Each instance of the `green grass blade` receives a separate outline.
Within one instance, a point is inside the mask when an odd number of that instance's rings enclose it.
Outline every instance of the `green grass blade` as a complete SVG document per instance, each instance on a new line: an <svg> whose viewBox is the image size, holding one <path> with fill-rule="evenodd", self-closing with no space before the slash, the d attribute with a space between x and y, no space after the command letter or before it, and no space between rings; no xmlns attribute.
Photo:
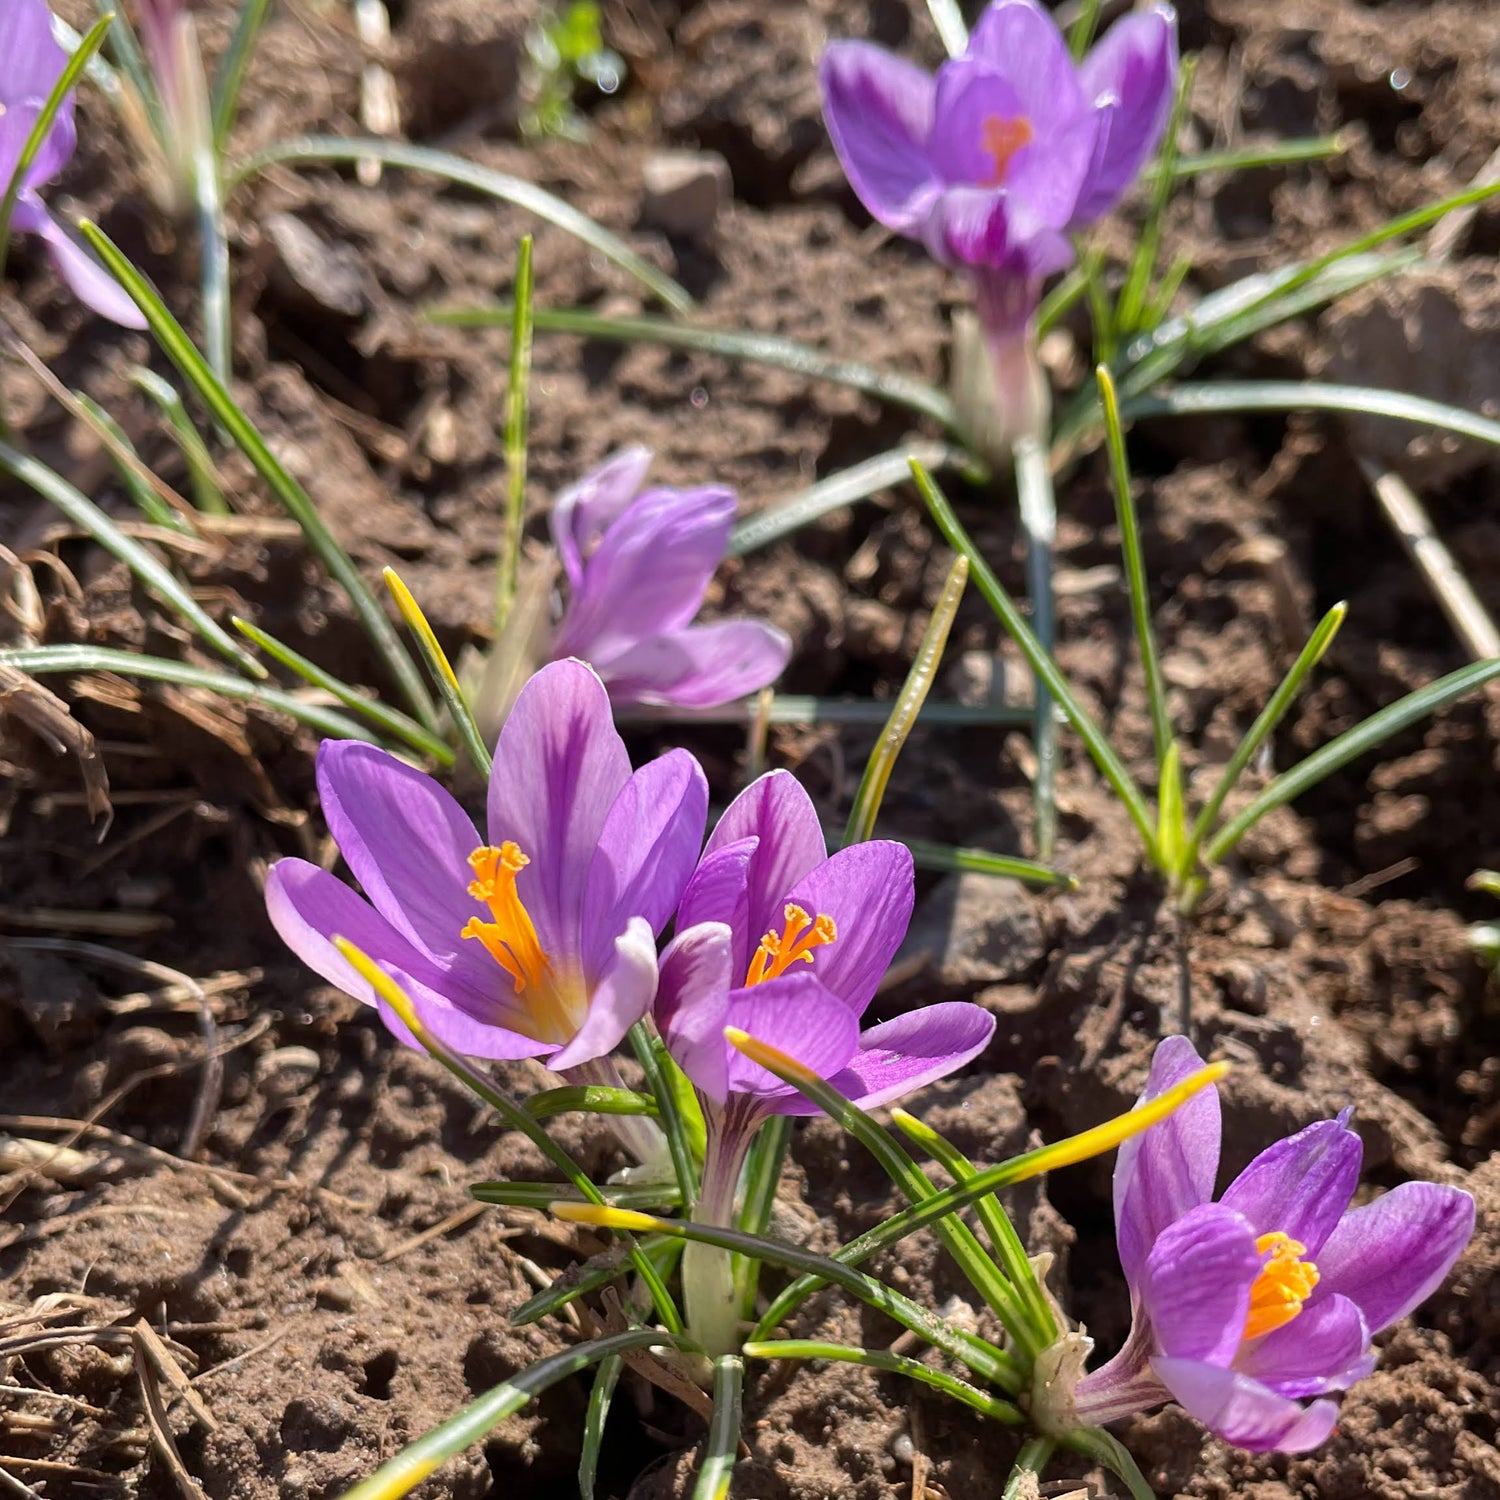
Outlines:
<svg viewBox="0 0 1500 1500"><path fill-rule="evenodd" d="M714 1358L712 1378L712 1414L698 1476L693 1492L693 1500L727 1500L738 1453L741 1426L744 1367L742 1355L722 1354Z"/></svg>
<svg viewBox="0 0 1500 1500"><path fill-rule="evenodd" d="M582 1202L589 1201L567 1185L554 1182L529 1182L488 1181L472 1184L467 1191L478 1201L493 1205L523 1207L544 1211L556 1201ZM599 1190L608 1205L642 1211L657 1211L665 1207L675 1207L681 1204L680 1194L674 1186L665 1182L629 1187L604 1185Z"/></svg>
<svg viewBox="0 0 1500 1500"><path fill-rule="evenodd" d="M892 449L822 480L796 496L772 504L737 524L731 534L727 556L741 556L789 535L824 516L910 479L910 464L914 459L931 472L968 466L970 459L962 450L938 442L917 442Z"/></svg>
<svg viewBox="0 0 1500 1500"><path fill-rule="evenodd" d="M890 701L776 694L764 712L767 724L808 724L851 725L877 727L884 724L890 715ZM761 710L752 699L710 709L680 709L670 705L621 705L615 716L618 724L725 724L744 725L759 717ZM1003 725L1017 727L1031 724L1031 709L1002 704L964 704L949 702L927 703L922 720L927 727L979 728Z"/></svg>
<svg viewBox="0 0 1500 1500"><path fill-rule="evenodd" d="M1348 605L1340 601L1324 616L1295 662L1237 747L1210 796L1198 815L1188 836L1180 870L1183 880L1190 880L1196 875L1199 855L1204 840L1217 821L1227 799L1244 771L1288 711L1311 671L1326 653L1347 615Z"/></svg>
<svg viewBox="0 0 1500 1500"><path fill-rule="evenodd" d="M374 159L389 167L431 173L485 195L511 203L575 236L632 276L674 312L686 313L695 307L694 299L682 286L630 249L620 238L561 199L527 181L483 167L447 152L370 137L351 139L329 136L310 136L276 142L234 165L230 188L274 164L356 163Z"/></svg>
<svg viewBox="0 0 1500 1500"><path fill-rule="evenodd" d="M417 719L430 729L436 729L436 713L417 668L350 557L328 529L310 496L281 464L148 283L97 225L84 221L79 227L145 316L156 341L301 528L309 545L335 580L344 587L369 638L382 657Z"/></svg>
<svg viewBox="0 0 1500 1500"><path fill-rule="evenodd" d="M507 483L507 511L497 567L496 636L502 634L518 592L525 517L529 407L529 384L532 354L533 316L533 238L527 234L520 242L515 280L515 297L504 436Z"/></svg>
<svg viewBox="0 0 1500 1500"><path fill-rule="evenodd" d="M1057 1445L1056 1438L1038 1434L1029 1439L1022 1447L1014 1463L1001 1496L1001 1500L1030 1500L1039 1495L1041 1476Z"/></svg>
<svg viewBox="0 0 1500 1500"><path fill-rule="evenodd" d="M568 1085L547 1090L527 1098L520 1106L533 1120L541 1121L564 1113L579 1112L596 1114L659 1117L659 1109L656 1099L649 1095L626 1089L599 1085Z"/></svg>
<svg viewBox="0 0 1500 1500"><path fill-rule="evenodd" d="M1393 390L1316 382L1278 381L1255 382L1217 381L1208 383L1180 385L1160 395L1132 397L1122 405L1123 414L1132 418L1268 411L1321 410L1380 417L1438 428L1493 445L1500 445L1500 422L1441 402Z"/></svg>
<svg viewBox="0 0 1500 1500"><path fill-rule="evenodd" d="M1141 543L1139 521L1131 490L1131 478L1117 396L1110 372L1102 364L1097 371L1106 427L1106 442L1135 633L1144 669L1153 730L1156 762L1159 772L1175 739L1151 620L1150 596Z"/></svg>
<svg viewBox="0 0 1500 1500"><path fill-rule="evenodd" d="M74 391L73 396L87 419L108 435L114 441L106 447L119 478L147 522L188 535L197 534L185 516L163 499L147 479L135 448L128 435L112 415L83 391ZM127 458L137 460L134 465Z"/></svg>
<svg viewBox="0 0 1500 1500"><path fill-rule="evenodd" d="M335 677L310 660L251 623L239 617L232 617L232 623L238 631L268 655L318 689L328 693L382 731L388 739L398 741L446 766L454 764L455 754L451 748L415 721Z"/></svg>
<svg viewBox="0 0 1500 1500"><path fill-rule="evenodd" d="M591 1205L559 1204L556 1215L566 1221L666 1235L758 1258L820 1282L832 1284L889 1317L993 1384L1014 1394L1022 1387L1019 1368L1011 1357L984 1340L956 1328L916 1302L874 1278L843 1263L787 1243L751 1235L735 1229L679 1219L662 1219L616 1210L600 1210Z"/></svg>
<svg viewBox="0 0 1500 1500"><path fill-rule="evenodd" d="M819 1360L855 1364L907 1377L939 1391L990 1418L1008 1425L1023 1425L1027 1419L1015 1405L997 1398L944 1371L934 1369L908 1357L877 1349L873 1350L814 1340L764 1340L745 1343L743 1350L745 1357L758 1359Z"/></svg>
<svg viewBox="0 0 1500 1500"><path fill-rule="evenodd" d="M1061 1445L1092 1460L1112 1472L1125 1483L1133 1500L1156 1500L1156 1495L1127 1449L1112 1435L1102 1428L1075 1429L1059 1439Z"/></svg>
<svg viewBox="0 0 1500 1500"><path fill-rule="evenodd" d="M666 1138L674 1175L682 1202L690 1205L696 1203L699 1185L693 1150L694 1141L683 1104L690 1104L696 1112L700 1129L703 1119L685 1079L651 1021L643 1020L634 1024L628 1034L632 1048L645 1075L654 1109ZM701 1144L697 1154L701 1158Z"/></svg>
<svg viewBox="0 0 1500 1500"><path fill-rule="evenodd" d="M1075 61L1081 60L1090 48L1096 31L1101 7L1101 0L1081 0L1077 16L1068 33L1069 50Z"/></svg>
<svg viewBox="0 0 1500 1500"><path fill-rule="evenodd" d="M230 513L212 456L193 423L177 390L157 373L144 367L137 367L131 371L130 380L151 399L166 419L174 439L187 467L190 487L198 511L210 514L226 515Z"/></svg>
<svg viewBox="0 0 1500 1500"><path fill-rule="evenodd" d="M914 464L913 472L933 520L951 546L969 559L974 582L1027 659L1036 677L1046 686L1063 709L1102 774L1120 798L1136 825L1149 858L1155 861L1155 835L1150 810L1124 764L1081 703L1049 655L1041 647L1034 634L957 519L948 501L921 467Z"/></svg>
<svg viewBox="0 0 1500 1500"><path fill-rule="evenodd" d="M216 153L221 159L236 120L243 83L262 27L270 9L270 0L244 0L230 45L220 60L211 92L213 143Z"/></svg>
<svg viewBox="0 0 1500 1500"><path fill-rule="evenodd" d="M586 1412L579 1464L578 1477L580 1500L594 1500L599 1455L613 1394L624 1366L619 1355L611 1355L600 1361L597 1367Z"/></svg>
<svg viewBox="0 0 1500 1500"><path fill-rule="evenodd" d="M326 737L358 739L377 744L381 742L365 726L326 707L300 699L275 688L225 672L113 648L70 644L0 650L0 662L35 675L111 672L122 676L200 688L227 698L256 704L291 716Z"/></svg>
<svg viewBox="0 0 1500 1500"><path fill-rule="evenodd" d="M957 0L927 0L928 10L938 35L950 57L961 57L966 50L969 38L968 30Z"/></svg>
<svg viewBox="0 0 1500 1500"><path fill-rule="evenodd" d="M1069 270L1044 297L1039 305L1035 316L1036 338L1039 343L1081 297L1087 294L1089 286L1087 277L1081 265Z"/></svg>
<svg viewBox="0 0 1500 1500"><path fill-rule="evenodd" d="M113 12L102 15L81 39L62 69L23 144L0 202L0 275L7 262L10 230L14 209L27 175L53 126L63 103L92 58L97 54L114 19Z"/></svg>
<svg viewBox="0 0 1500 1500"><path fill-rule="evenodd" d="M1033 631L1042 651L1050 657L1055 644L1054 613L1052 590L1052 558L1056 527L1056 508L1048 452L1039 439L1027 435L1015 441L1013 455L1020 514L1027 539L1026 568ZM1037 766L1034 788L1034 836L1038 852L1045 858L1051 855L1056 835L1055 785L1057 765L1058 735L1052 697L1041 678L1034 681L1033 743Z"/></svg>
<svg viewBox="0 0 1500 1500"><path fill-rule="evenodd" d="M1186 842L1186 828L1180 750L1174 741L1169 747L1159 770L1157 844L1162 872L1170 882L1175 882L1182 867Z"/></svg>
<svg viewBox="0 0 1500 1500"><path fill-rule="evenodd" d="M584 1343L538 1362L490 1391L401 1451L367 1478L346 1491L340 1500L398 1500L430 1477L444 1462L486 1437L499 1423L555 1384L579 1374L598 1361L659 1345L681 1347L680 1342L651 1329L634 1329Z"/></svg>
<svg viewBox="0 0 1500 1500"><path fill-rule="evenodd" d="M266 669L208 615L174 574L143 545L124 533L102 509L54 470L0 441L0 468L41 495L102 547L121 560L149 591L197 632L209 646L257 679L266 677Z"/></svg>
<svg viewBox="0 0 1500 1500"><path fill-rule="evenodd" d="M844 838L845 845L872 839L874 827L892 772L932 687L968 578L969 562L961 555L956 557L909 671L878 742L869 757L849 815Z"/></svg>
<svg viewBox="0 0 1500 1500"><path fill-rule="evenodd" d="M1272 781L1237 817L1224 827L1203 852L1205 865L1217 864L1261 818L1274 809L1288 803L1345 764L1379 747L1385 740L1500 675L1500 658L1466 666L1398 700L1339 736Z"/></svg>
<svg viewBox="0 0 1500 1500"><path fill-rule="evenodd" d="M1074 877L1038 862L1018 857L994 854L987 851L903 838L919 867L930 870L947 871L968 871L1044 885L1059 885L1075 890L1079 883Z"/></svg>
<svg viewBox="0 0 1500 1500"><path fill-rule="evenodd" d="M960 432L959 418L951 398L931 385L860 363L833 359L810 347L779 336L709 328L651 318L619 318L602 316L582 308L540 308L535 309L535 327L540 331L567 333L620 343L643 342L784 369L808 378L846 386L929 417L957 436ZM470 328L508 326L512 312L504 303L484 307L428 309L427 320L446 326Z"/></svg>
<svg viewBox="0 0 1500 1500"><path fill-rule="evenodd" d="M151 71L146 61L136 33L127 15L115 11L107 39L108 47L116 61L115 87L117 91L127 86L134 92L146 112L148 124L166 156L169 143L165 112ZM112 12L107 0L94 0L94 12L101 18L108 18ZM118 92L110 99L116 108L120 108L122 100Z"/></svg>
<svg viewBox="0 0 1500 1500"><path fill-rule="evenodd" d="M508 1322L514 1328L528 1326L585 1296L590 1296L630 1272L633 1265L620 1248L616 1247L580 1266L573 1266L559 1276L555 1282L526 1301L509 1315ZM667 1280L682 1253L684 1241L664 1236L646 1236L637 1241L636 1250L652 1259L660 1280ZM485 1184L496 1187L503 1184Z"/></svg>
<svg viewBox="0 0 1500 1500"><path fill-rule="evenodd" d="M1351 144L1345 134L1341 132L1333 135L1284 139L1233 149L1179 156L1171 168L1171 175L1178 180L1210 172L1232 172L1268 167L1277 167L1327 159L1345 154ZM1141 174L1148 182L1157 179L1166 168L1164 163L1153 163Z"/></svg>
<svg viewBox="0 0 1500 1500"><path fill-rule="evenodd" d="M791 1117L778 1114L766 1121L757 1133L747 1155L743 1201L738 1226L747 1233L763 1235L768 1229L791 1137ZM736 1296L742 1319L752 1320L758 1288L760 1261L746 1257L737 1257L732 1264Z"/></svg>

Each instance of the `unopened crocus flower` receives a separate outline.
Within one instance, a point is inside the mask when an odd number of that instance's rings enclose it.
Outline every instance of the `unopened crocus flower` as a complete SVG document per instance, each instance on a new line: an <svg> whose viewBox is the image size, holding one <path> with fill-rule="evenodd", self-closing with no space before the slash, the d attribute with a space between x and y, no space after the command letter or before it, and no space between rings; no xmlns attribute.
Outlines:
<svg viewBox="0 0 1500 1500"><path fill-rule="evenodd" d="M79 298L100 315L126 327L145 328L145 320L122 287L57 222L39 196L39 190L59 174L70 159L77 144L72 97L65 99L25 176L15 201L11 229L39 236L58 271ZM44 0L0 0L0 195L8 188L32 131L66 64L65 54L53 35L51 14Z"/></svg>
<svg viewBox="0 0 1500 1500"><path fill-rule="evenodd" d="M1260 1153L1215 1202L1213 1192L1220 1152L1220 1101L1206 1088L1165 1121L1121 1147L1113 1183L1119 1254L1132 1297L1133 1325L1127 1344L1112 1361L1076 1384L1070 1418L1083 1425L1105 1422L1173 1399L1224 1440L1252 1451L1302 1452L1322 1444L1334 1427L1339 1407L1326 1395L1346 1389L1374 1368L1371 1337L1410 1312L1436 1289L1471 1238L1476 1214L1472 1196L1452 1186L1407 1182L1362 1207L1350 1208L1361 1165L1361 1143L1347 1116L1316 1123ZM1157 1096L1202 1065L1190 1042L1177 1036L1159 1044L1142 1102Z"/></svg>
<svg viewBox="0 0 1500 1500"><path fill-rule="evenodd" d="M538 1057L559 1072L607 1055L650 1006L657 982L656 938L673 911L697 860L706 814L707 784L694 757L675 749L633 773L602 683L585 664L567 660L545 666L523 689L498 741L488 790L487 837L481 838L466 812L436 781L377 748L355 741L329 741L320 746L317 771L322 807L333 837L367 900L331 874L301 859L282 859L270 871L268 911L281 937L315 972L362 1001L375 998L332 943L336 935L354 944L404 986L426 1028L456 1052L485 1059ZM387 1023L402 1040L411 1040L398 1018L382 1007Z"/></svg>
<svg viewBox="0 0 1500 1500"><path fill-rule="evenodd" d="M914 1011L860 1033L860 1021L907 930L914 901L911 852L897 842L873 841L851 845L829 856L815 807L793 776L777 770L759 778L730 805L712 834L677 912L677 934L663 954L656 1017L667 1046L696 1088L705 1115L707 1139L701 1194L693 1216L703 1222L729 1223L743 1162L757 1129L771 1114L816 1114L816 1105L729 1045L724 1028L736 1027L784 1052L864 1108L888 1103L958 1068L982 1051L993 1033L995 1019L975 1004L945 1002ZM735 1315L721 1252L693 1244L683 1267L690 1321L696 1335L712 1348L732 1347Z"/></svg>
<svg viewBox="0 0 1500 1500"><path fill-rule="evenodd" d="M1037 399L1023 388L1037 373L1024 355L1043 279L1072 263L1070 235L1099 219L1119 201L1158 144L1169 112L1176 68L1175 13L1162 4L1120 20L1080 63L1075 63L1054 21L1036 0L994 0L979 19L963 56L946 62L934 77L872 43L837 40L825 50L820 68L825 120L850 184L871 215L893 231L920 241L939 262L973 275L980 322L997 363L997 399L1015 404ZM1035 418L1012 414L1018 432Z"/></svg>
<svg viewBox="0 0 1500 1500"><path fill-rule="evenodd" d="M714 573L726 553L736 507L734 492L726 488L643 488L652 454L639 447L622 451L555 501L550 520L553 539L567 578L568 600L551 644L551 657L576 656L589 662L604 680L615 703L664 703L686 708L706 708L730 702L772 683L786 664L791 645L784 633L766 622L742 618L694 625Z"/></svg>

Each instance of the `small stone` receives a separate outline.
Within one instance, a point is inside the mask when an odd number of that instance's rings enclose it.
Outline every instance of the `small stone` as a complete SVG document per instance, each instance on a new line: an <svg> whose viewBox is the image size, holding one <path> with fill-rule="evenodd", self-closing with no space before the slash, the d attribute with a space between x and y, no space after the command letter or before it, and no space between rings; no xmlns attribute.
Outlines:
<svg viewBox="0 0 1500 1500"><path fill-rule="evenodd" d="M367 305L364 269L358 255L347 245L332 245L304 221L290 214L279 213L268 216L264 228L275 255L271 276L275 288L285 299L351 320L360 317Z"/></svg>
<svg viewBox="0 0 1500 1500"><path fill-rule="evenodd" d="M732 178L727 161L716 152L666 151L651 156L643 168L642 222L677 237L704 243L714 238L719 214L732 195Z"/></svg>

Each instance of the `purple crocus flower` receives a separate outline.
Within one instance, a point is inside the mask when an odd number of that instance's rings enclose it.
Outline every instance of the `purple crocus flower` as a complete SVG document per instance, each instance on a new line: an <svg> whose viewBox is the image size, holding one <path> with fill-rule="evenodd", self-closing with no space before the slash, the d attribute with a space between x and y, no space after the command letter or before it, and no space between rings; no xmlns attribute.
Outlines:
<svg viewBox="0 0 1500 1500"><path fill-rule="evenodd" d="M796 779L776 770L758 779L731 804L714 830L677 911L677 934L664 953L655 1015L667 1046L694 1085L704 1110L708 1136L697 1220L728 1224L745 1154L759 1126L772 1114L814 1114L817 1106L730 1046L723 1033L730 1025L782 1050L865 1108L887 1103L955 1070L982 1051L994 1031L995 1019L976 1004L936 1004L860 1032L859 1023L907 929L913 904L913 865L909 850L898 842L874 841L851 845L829 856L815 807ZM690 1322L705 1345L727 1348L733 1344L734 1311L717 1253L694 1244L684 1269ZM718 1280L698 1266L719 1269Z"/></svg>
<svg viewBox="0 0 1500 1500"><path fill-rule="evenodd" d="M80 299L100 315L129 328L145 328L145 320L122 287L53 219L37 191L57 176L70 159L76 146L73 98L65 99L25 176L13 208L12 229L40 236L57 270ZM0 147L0 195L8 188L26 143L67 61L52 32L52 16L44 0L0 0Z"/></svg>
<svg viewBox="0 0 1500 1500"><path fill-rule="evenodd" d="M1052 19L1035 0L994 0L979 19L963 56L944 63L935 77L877 46L861 41L836 41L825 49L820 68L826 124L850 184L873 218L898 233L920 241L941 264L970 272L975 282L980 321L997 363L998 399L1035 406L1025 387L1036 373L1022 356L1044 277L1069 265L1074 255L1068 235L1098 220L1119 201L1158 144L1170 110L1177 60L1175 12L1161 4L1122 18L1079 64ZM1023 431L1033 416L1010 414L1012 433Z"/></svg>
<svg viewBox="0 0 1500 1500"><path fill-rule="evenodd" d="M552 657L576 656L588 661L604 680L615 703L666 703L686 708L707 708L732 701L772 683L787 663L791 644L783 632L761 620L738 619L693 625L714 573L725 554L737 507L733 491L719 486L692 489L642 488L653 455L639 447L624 450L555 501L550 520L552 535L569 584L569 600L550 647Z"/></svg>
<svg viewBox="0 0 1500 1500"><path fill-rule="evenodd" d="M385 752L358 741L329 741L320 746L317 774L322 805L332 836L368 899L306 860L284 859L269 874L267 898L271 920L286 943L323 978L368 1004L374 997L330 941L342 935L401 982L431 1033L459 1053L484 1058L542 1057L557 1072L604 1057L649 1008L657 983L656 937L671 915L696 862L708 803L705 776L691 754L675 749L635 772L611 719L608 696L599 678L580 661L546 665L523 688L498 741L488 793L487 840L439 783ZM395 1015L385 1012L386 1022L402 1040L412 1040Z"/></svg>
<svg viewBox="0 0 1500 1500"><path fill-rule="evenodd" d="M1216 1091L1206 1088L1160 1125L1121 1146L1113 1183L1119 1253L1132 1296L1133 1324L1127 1344L1112 1361L1076 1384L1072 1416L1080 1424L1099 1424L1173 1399L1226 1441L1253 1451L1303 1452L1322 1443L1333 1429L1339 1407L1329 1399L1304 1400L1347 1388L1375 1366L1370 1337L1409 1313L1436 1289L1470 1239L1476 1218L1473 1198L1461 1189L1423 1182L1407 1182L1360 1208L1350 1208L1361 1165L1361 1139L1347 1124L1349 1112L1314 1124L1263 1151L1214 1202L1212 1195L1220 1153L1220 1109ZM1202 1065L1190 1042L1174 1036L1158 1046L1142 1102L1156 1097Z"/></svg>

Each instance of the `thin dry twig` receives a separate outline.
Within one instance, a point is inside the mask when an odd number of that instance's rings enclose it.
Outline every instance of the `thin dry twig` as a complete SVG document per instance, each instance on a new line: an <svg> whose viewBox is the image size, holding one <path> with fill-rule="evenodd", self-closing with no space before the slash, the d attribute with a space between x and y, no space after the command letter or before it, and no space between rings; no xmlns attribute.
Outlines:
<svg viewBox="0 0 1500 1500"><path fill-rule="evenodd" d="M66 702L19 669L0 662L0 716L8 714L22 722L57 755L70 754L77 760L90 820L104 819L98 834L99 841L105 837L113 820L107 772L94 737L72 714Z"/></svg>
<svg viewBox="0 0 1500 1500"><path fill-rule="evenodd" d="M202 1500L202 1493L187 1470L169 1425L157 1382L157 1374L148 1355L146 1343L138 1337L133 1344L133 1363L152 1437L153 1445L176 1483L185 1500ZM137 1324L137 1332L145 1325Z"/></svg>

